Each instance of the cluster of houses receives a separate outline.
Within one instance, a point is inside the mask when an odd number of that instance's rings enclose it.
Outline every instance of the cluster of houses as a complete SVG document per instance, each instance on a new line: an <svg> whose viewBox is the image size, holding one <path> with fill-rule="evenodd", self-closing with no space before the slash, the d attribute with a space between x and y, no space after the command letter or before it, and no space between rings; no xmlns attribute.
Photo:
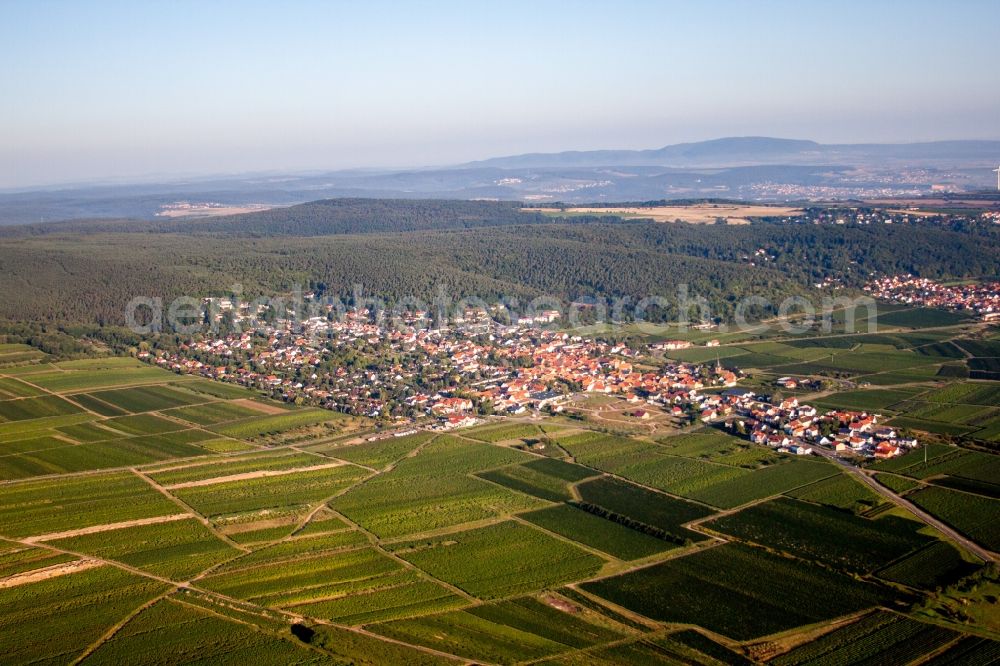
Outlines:
<svg viewBox="0 0 1000 666"><path fill-rule="evenodd" d="M489 403L497 413L520 414L530 409L551 409L555 412L561 411L568 395L574 392L622 396L631 404L643 402L664 406L686 406L699 401L698 390L714 386L734 386L738 379L734 373L719 367L712 368L695 364L669 364L654 372L637 370L632 360L640 353L624 345L616 345L556 332L533 331L530 339L508 340L503 351L509 359L520 359L511 375L501 380L483 382L466 393L476 399L476 403ZM461 404L454 399L433 402L433 397L419 394L409 398L416 404L426 404L431 411L444 409L449 413L471 410L471 401Z"/></svg>
<svg viewBox="0 0 1000 666"><path fill-rule="evenodd" d="M176 372L195 374L269 391L290 401L299 399L335 410L372 417L429 415L455 427L469 414L487 404L494 413L517 414L546 408L559 412L572 392L620 395L632 401L686 409L701 404L700 388L735 385L738 377L727 369L690 364L669 364L654 372L636 369L633 363L643 353L626 345L604 342L538 327L555 319L555 310L531 317L531 323L499 324L480 310L470 310L452 320L453 325L433 328L418 325L423 313L413 312L391 325L377 322L363 307L338 318L317 316L301 321L278 319L243 332L204 334L172 349L141 353L142 358ZM245 318L239 307L227 301L214 304L219 311L232 311Z"/></svg>
<svg viewBox="0 0 1000 666"><path fill-rule="evenodd" d="M822 387L822 381L818 379L804 378L799 378L787 376L776 379L775 384L780 387L788 390L803 389L818 389Z"/></svg>
<svg viewBox="0 0 1000 666"><path fill-rule="evenodd" d="M838 452L852 452L861 456L877 458L891 458L917 446L917 439L902 437L895 427L879 423L880 415L857 411L833 410L821 414L813 406L802 404L793 396L776 403L757 396L752 391L740 390L724 392L723 397L728 400L729 413L736 415L727 423L730 428L738 426L752 442L770 447L782 452L806 455L813 453L813 447L820 446L831 448Z"/></svg>
<svg viewBox="0 0 1000 666"><path fill-rule="evenodd" d="M303 400L335 410L375 417L390 415L404 421L420 415L433 417L439 429L448 429L478 424L477 413L520 414L532 409L559 412L574 393L617 395L636 407L633 416L648 419L650 404L679 419L694 418L708 424L724 420L729 428L737 428L756 443L794 454L809 454L816 445L887 459L917 445L915 440L902 438L892 426L879 424L879 415L837 410L822 414L792 397L773 403L748 389L737 388L738 375L718 364L666 363L654 370L636 363L643 352L627 346L539 328L526 324L499 325L481 312L464 313L461 326L430 329L412 325L390 327L373 322L369 313L361 308L336 321L317 316L300 323L279 319L256 331L195 338L173 351L143 352L140 356L165 368L270 391L290 400ZM776 383L786 389L813 387L811 381L782 376ZM359 350L366 362L345 365L338 362L344 350ZM657 344L664 350L685 348L689 342L670 340ZM426 390L431 380L437 380L437 389Z"/></svg>
<svg viewBox="0 0 1000 666"><path fill-rule="evenodd" d="M824 225L843 225L914 224L922 222L943 222L949 220L963 220L968 218L959 216L935 214L915 209L851 207L817 207L807 209L794 219L801 222Z"/></svg>
<svg viewBox="0 0 1000 666"><path fill-rule="evenodd" d="M738 187L736 192L737 198L753 200L814 201L823 201L852 199L857 200L922 196L926 190L921 186L905 186L906 180L898 180L896 175L892 180L884 179L888 183L898 183L898 185L871 186L858 184L832 185L811 185L770 181L752 183ZM853 215L836 217L842 220L851 219ZM805 215L805 221L813 221L813 217ZM873 177L866 174L866 180ZM841 225L846 222L836 222Z"/></svg>
<svg viewBox="0 0 1000 666"><path fill-rule="evenodd" d="M863 287L874 297L893 302L932 307L937 307L971 312L986 321L1000 320L1000 282L982 282L953 285L947 285L925 278L920 278L907 274L875 279Z"/></svg>
<svg viewBox="0 0 1000 666"><path fill-rule="evenodd" d="M688 349L694 346L692 342L684 340L666 340L664 341L655 343L650 346L654 351L671 351ZM721 344L717 338L704 342L704 347L717 347ZM703 326L703 323L692 327Z"/></svg>
<svg viewBox="0 0 1000 666"><path fill-rule="evenodd" d="M849 411L831 411L823 417L835 423L838 427L832 438L835 448L839 452L851 451L875 458L892 458L918 446L918 441L914 438L902 438L896 428L890 425L878 423L879 415Z"/></svg>

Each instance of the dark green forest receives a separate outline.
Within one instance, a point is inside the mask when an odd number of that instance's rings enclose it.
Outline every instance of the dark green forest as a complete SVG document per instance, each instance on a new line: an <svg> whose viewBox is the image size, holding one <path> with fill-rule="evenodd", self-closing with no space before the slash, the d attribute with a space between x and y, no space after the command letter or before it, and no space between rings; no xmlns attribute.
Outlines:
<svg viewBox="0 0 1000 666"><path fill-rule="evenodd" d="M252 213L211 218L146 220L112 219L79 220L1 228L0 235L122 232L220 234L247 236L318 236L340 234L384 233L412 231L456 229L546 222L551 219L539 213L522 211L520 203L491 201L363 199L343 198L326 200Z"/></svg>
<svg viewBox="0 0 1000 666"><path fill-rule="evenodd" d="M73 222L8 228L0 241L0 320L107 325L122 324L125 304L136 295L160 297L223 295L239 283L244 298L285 292L298 285L344 299L360 286L364 293L392 301L409 297L430 301L443 287L453 299L472 296L526 300L543 294L566 302L582 299L676 297L678 284L688 284L691 295L708 299L714 315L727 318L740 297L758 295L776 304L788 295L813 293L813 284L828 276L840 278L847 289L860 287L872 272L911 273L932 278L995 275L1000 265L1000 245L979 235L928 226L862 225L831 226L761 223L739 226L671 224L591 218L557 221L520 210L516 203L367 200L321 202L260 213L205 220ZM775 309L761 306L751 315L772 315Z"/></svg>

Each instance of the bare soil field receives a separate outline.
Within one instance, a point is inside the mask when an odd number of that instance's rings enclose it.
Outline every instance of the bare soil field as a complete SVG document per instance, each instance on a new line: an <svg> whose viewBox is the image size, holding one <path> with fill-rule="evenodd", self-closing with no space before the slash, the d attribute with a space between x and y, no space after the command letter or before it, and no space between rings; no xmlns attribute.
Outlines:
<svg viewBox="0 0 1000 666"><path fill-rule="evenodd" d="M269 404L246 398L231 400L231 403L269 415L281 414L288 413L288 410L279 404Z"/></svg>
<svg viewBox="0 0 1000 666"><path fill-rule="evenodd" d="M643 207L575 207L562 210L550 208L532 208L527 210L559 215L603 214L637 218L648 218L658 222L683 222L695 224L713 224L722 219L728 224L748 224L751 218L757 217L794 215L802 212L801 208L761 205L723 204L706 204L667 206Z"/></svg>
<svg viewBox="0 0 1000 666"><path fill-rule="evenodd" d="M90 559L81 559L76 561L18 574L0 580L0 590L43 581L60 576L74 573L101 566L101 562Z"/></svg>
<svg viewBox="0 0 1000 666"><path fill-rule="evenodd" d="M886 212L894 214L903 214L918 217L931 217L936 215L939 213L932 211L921 210L915 209L888 209Z"/></svg>
<svg viewBox="0 0 1000 666"><path fill-rule="evenodd" d="M83 528L39 535L26 538L22 542L31 544L88 535L106 531L177 521L189 518L190 514L172 514L168 515L124 521L116 523L96 525Z"/></svg>
<svg viewBox="0 0 1000 666"><path fill-rule="evenodd" d="M174 490L205 486L236 481L241 481L306 472L314 471L342 466L347 463L339 462L326 463L310 467L303 467L275 470L263 470L203 479L164 486L165 490Z"/></svg>

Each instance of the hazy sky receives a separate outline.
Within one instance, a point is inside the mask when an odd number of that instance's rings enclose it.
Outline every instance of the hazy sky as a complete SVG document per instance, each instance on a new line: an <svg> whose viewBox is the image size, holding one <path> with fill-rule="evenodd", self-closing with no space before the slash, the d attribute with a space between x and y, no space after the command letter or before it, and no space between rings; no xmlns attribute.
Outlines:
<svg viewBox="0 0 1000 666"><path fill-rule="evenodd" d="M545 2L355 2L91 1L0 0L0 187L111 178L132 179L160 175L444 164L520 152L604 148L650 148L678 142L738 135L766 135L834 142L903 141L955 138L1000 138L1000 65L995 47L1000 1L834 0L700 2Z"/></svg>

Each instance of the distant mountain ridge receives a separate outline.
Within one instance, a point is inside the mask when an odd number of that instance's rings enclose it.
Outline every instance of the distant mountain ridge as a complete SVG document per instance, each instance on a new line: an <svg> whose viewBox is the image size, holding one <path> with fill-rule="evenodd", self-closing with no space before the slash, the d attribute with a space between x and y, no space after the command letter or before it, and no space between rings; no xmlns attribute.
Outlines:
<svg viewBox="0 0 1000 666"><path fill-rule="evenodd" d="M974 140L960 140L891 144L822 144L815 141L753 136L723 138L705 141L675 144L648 150L613 150L569 151L553 153L532 153L487 159L462 165L469 168L541 168L614 166L715 167L786 164L791 165L806 165L884 163L900 160L934 163L953 161L966 163L971 160L1000 161L1000 141Z"/></svg>
<svg viewBox="0 0 1000 666"><path fill-rule="evenodd" d="M603 150L515 155L452 166L378 170L374 169L280 174L249 174L156 183L86 185L0 192L0 226L88 218L133 218L157 221L162 228L170 225L159 214L176 202L211 203L229 206L262 205L282 207L324 199L358 199L433 200L475 200L584 203L716 198L764 201L841 200L962 192L995 191L995 170L1000 160L1000 141L962 140L896 144L824 144L809 140L748 136L676 144L648 150ZM346 208L334 215L343 229L352 227ZM196 225L208 228L212 223L201 221ZM412 222L395 220L403 228Z"/></svg>

